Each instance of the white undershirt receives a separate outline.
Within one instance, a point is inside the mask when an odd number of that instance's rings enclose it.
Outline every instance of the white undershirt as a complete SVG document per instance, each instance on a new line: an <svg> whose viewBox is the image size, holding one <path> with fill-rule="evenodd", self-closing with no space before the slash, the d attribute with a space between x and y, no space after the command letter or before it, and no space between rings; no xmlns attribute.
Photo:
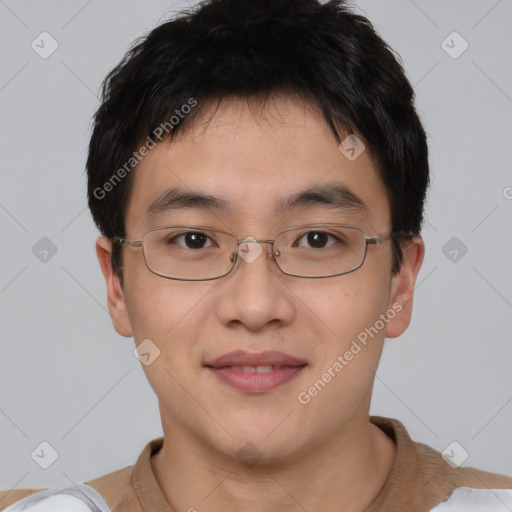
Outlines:
<svg viewBox="0 0 512 512"><path fill-rule="evenodd" d="M461 487L454 490L447 501L441 503L434 507L431 512L512 512L512 489L473 489L465 487Z"/></svg>
<svg viewBox="0 0 512 512"><path fill-rule="evenodd" d="M108 506L100 494L88 485L81 483L76 486L62 486L49 489L32 494L6 508L3 512L111 512ZM472 489L465 487L459 487L453 491L448 500L435 506L430 512L512 512L512 489Z"/></svg>

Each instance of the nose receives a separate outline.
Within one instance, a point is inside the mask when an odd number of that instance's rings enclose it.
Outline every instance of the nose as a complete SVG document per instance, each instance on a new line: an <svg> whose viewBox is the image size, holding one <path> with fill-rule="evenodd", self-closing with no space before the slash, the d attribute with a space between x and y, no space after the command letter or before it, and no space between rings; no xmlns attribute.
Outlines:
<svg viewBox="0 0 512 512"><path fill-rule="evenodd" d="M215 301L217 314L222 323L227 326L244 325L249 331L257 331L263 329L269 324L287 324L292 321L294 314L293 296L286 285L282 283L281 271L270 260L274 259L273 246L273 241L247 238L240 242L236 251L232 256L240 260L231 274L223 278L223 282L219 288L219 294Z"/></svg>

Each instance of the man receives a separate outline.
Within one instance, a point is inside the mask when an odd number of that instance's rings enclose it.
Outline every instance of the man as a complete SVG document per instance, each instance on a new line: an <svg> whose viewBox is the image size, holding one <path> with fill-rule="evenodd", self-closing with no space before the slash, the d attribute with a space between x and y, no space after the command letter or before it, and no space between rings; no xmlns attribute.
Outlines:
<svg viewBox="0 0 512 512"><path fill-rule="evenodd" d="M413 91L399 63L365 18L354 14L341 0L321 4L315 0L213 0L157 28L134 47L104 81L103 102L96 115L87 164L90 210L102 234L95 247L107 287L109 310L117 333L134 338L147 378L158 397L164 436L148 443L136 464L72 488L12 490L0 503L7 510L62 510L171 511L408 511L509 510L512 506L512 479L470 468L453 469L435 450L412 441L398 420L369 417L372 386L385 339L400 336L410 324L415 283L425 252L420 235L425 195L429 180L426 136L413 105Z"/></svg>

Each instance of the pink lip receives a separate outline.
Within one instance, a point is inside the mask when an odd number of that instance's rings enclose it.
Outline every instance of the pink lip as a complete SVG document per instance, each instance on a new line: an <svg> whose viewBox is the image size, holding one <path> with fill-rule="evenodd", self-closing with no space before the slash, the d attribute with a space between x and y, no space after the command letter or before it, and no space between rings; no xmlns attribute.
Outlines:
<svg viewBox="0 0 512 512"><path fill-rule="evenodd" d="M276 351L267 351L259 353L252 353L240 350L238 350L223 355L211 361L205 363L205 366L216 368L220 368L236 366L285 366L294 367L306 365L306 361L295 358L285 353Z"/></svg>
<svg viewBox="0 0 512 512"><path fill-rule="evenodd" d="M269 351L256 354L242 351L236 351L224 355L204 365L224 382L242 391L253 393L261 393L275 388L289 381L297 376L307 364L304 360L298 359L281 352L273 351ZM247 372L232 368L242 366L269 366L278 367L267 373Z"/></svg>

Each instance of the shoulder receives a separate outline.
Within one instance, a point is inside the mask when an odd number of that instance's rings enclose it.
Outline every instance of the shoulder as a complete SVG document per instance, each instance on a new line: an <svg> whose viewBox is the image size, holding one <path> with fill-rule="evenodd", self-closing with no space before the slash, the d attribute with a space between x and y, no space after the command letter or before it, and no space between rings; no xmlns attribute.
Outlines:
<svg viewBox="0 0 512 512"><path fill-rule="evenodd" d="M0 511L2 511L11 505L35 493L45 490L45 488L24 488L18 489L4 490L0 491Z"/></svg>
<svg viewBox="0 0 512 512"><path fill-rule="evenodd" d="M473 489L465 487L461 487L454 490L448 499L434 507L430 512L479 512L484 511L491 512L507 512L512 510L512 489Z"/></svg>
<svg viewBox="0 0 512 512"><path fill-rule="evenodd" d="M136 496L133 479L133 474L134 466L129 466L124 468L102 476L98 478L84 482L98 492L105 500L109 507L112 511L119 510L132 510L127 504L134 505L134 501L138 501Z"/></svg>
<svg viewBox="0 0 512 512"><path fill-rule="evenodd" d="M101 495L100 495L91 487L81 483L73 483L65 485L49 488L31 494L5 508L5 512L111 512L108 506Z"/></svg>
<svg viewBox="0 0 512 512"><path fill-rule="evenodd" d="M68 497L77 498L76 505L81 505L77 500L82 500L81 507L75 506L68 506L64 503L48 503L52 512L77 510L87 510L89 509L110 512L142 512L141 495L149 493L149 500L153 499L151 492L158 493L158 485L153 474L151 464L151 455L163 445L163 436L149 441L143 449L134 465L124 467L99 477L79 483L68 483L50 488L31 488L15 489L0 491L0 511L11 512L18 512L14 505L25 499L27 503L34 504L49 497L53 498L57 497L61 501L70 501ZM46 502L41 509L47 510ZM84 509L84 503L90 507ZM148 484L152 490L147 491ZM12 509L7 508L13 505ZM33 512L39 509L34 508Z"/></svg>
<svg viewBox="0 0 512 512"><path fill-rule="evenodd" d="M436 504L431 512L475 512L480 511L499 512L512 510L512 478L508 476L485 471L472 467L453 467L446 462L441 453L426 445L415 442L418 459L418 470L423 476L422 481L428 482L424 490L427 498L429 494L433 498L431 502Z"/></svg>
<svg viewBox="0 0 512 512"><path fill-rule="evenodd" d="M134 490L132 484L133 465L82 483L57 486L49 488L25 488L0 491L0 511L18 512L15 504L34 505L38 502L47 499L57 500L47 503L57 510L84 510L83 503L87 504L93 510L99 510L107 512L118 510L132 510L127 504L134 501ZM39 510L35 506L34 511ZM65 499L61 499L64 495Z"/></svg>
<svg viewBox="0 0 512 512"><path fill-rule="evenodd" d="M404 426L397 420L390 418L372 417L371 421L378 426L396 443L397 449L394 465L385 485L377 497L371 511L403 510L401 512L416 512L420 510L440 512L469 512L474 510L494 512L512 510L508 500L512 500L512 477L488 472L472 467L460 466L460 454L455 453L455 448L443 454L428 445L413 441ZM507 503L506 508L502 509L500 503ZM468 504L481 504L470 507Z"/></svg>
<svg viewBox="0 0 512 512"><path fill-rule="evenodd" d="M431 447L423 443L413 441L404 426L396 419L380 417L372 417L372 422L381 428L397 444L397 455L395 463L394 473L401 480L406 478L409 484L415 484L420 487L435 488L450 492L459 487L464 487L476 489L512 489L512 477L485 471L472 467L463 466L456 452L456 445L449 453L445 450L443 454ZM458 448L462 449L459 444Z"/></svg>
<svg viewBox="0 0 512 512"><path fill-rule="evenodd" d="M451 465L443 454L424 444L420 443L414 443L415 445L418 464L418 471L422 474L425 479L430 480L437 486L452 490L459 487L465 487L473 489L512 489L512 477L485 471L472 467L458 467Z"/></svg>

